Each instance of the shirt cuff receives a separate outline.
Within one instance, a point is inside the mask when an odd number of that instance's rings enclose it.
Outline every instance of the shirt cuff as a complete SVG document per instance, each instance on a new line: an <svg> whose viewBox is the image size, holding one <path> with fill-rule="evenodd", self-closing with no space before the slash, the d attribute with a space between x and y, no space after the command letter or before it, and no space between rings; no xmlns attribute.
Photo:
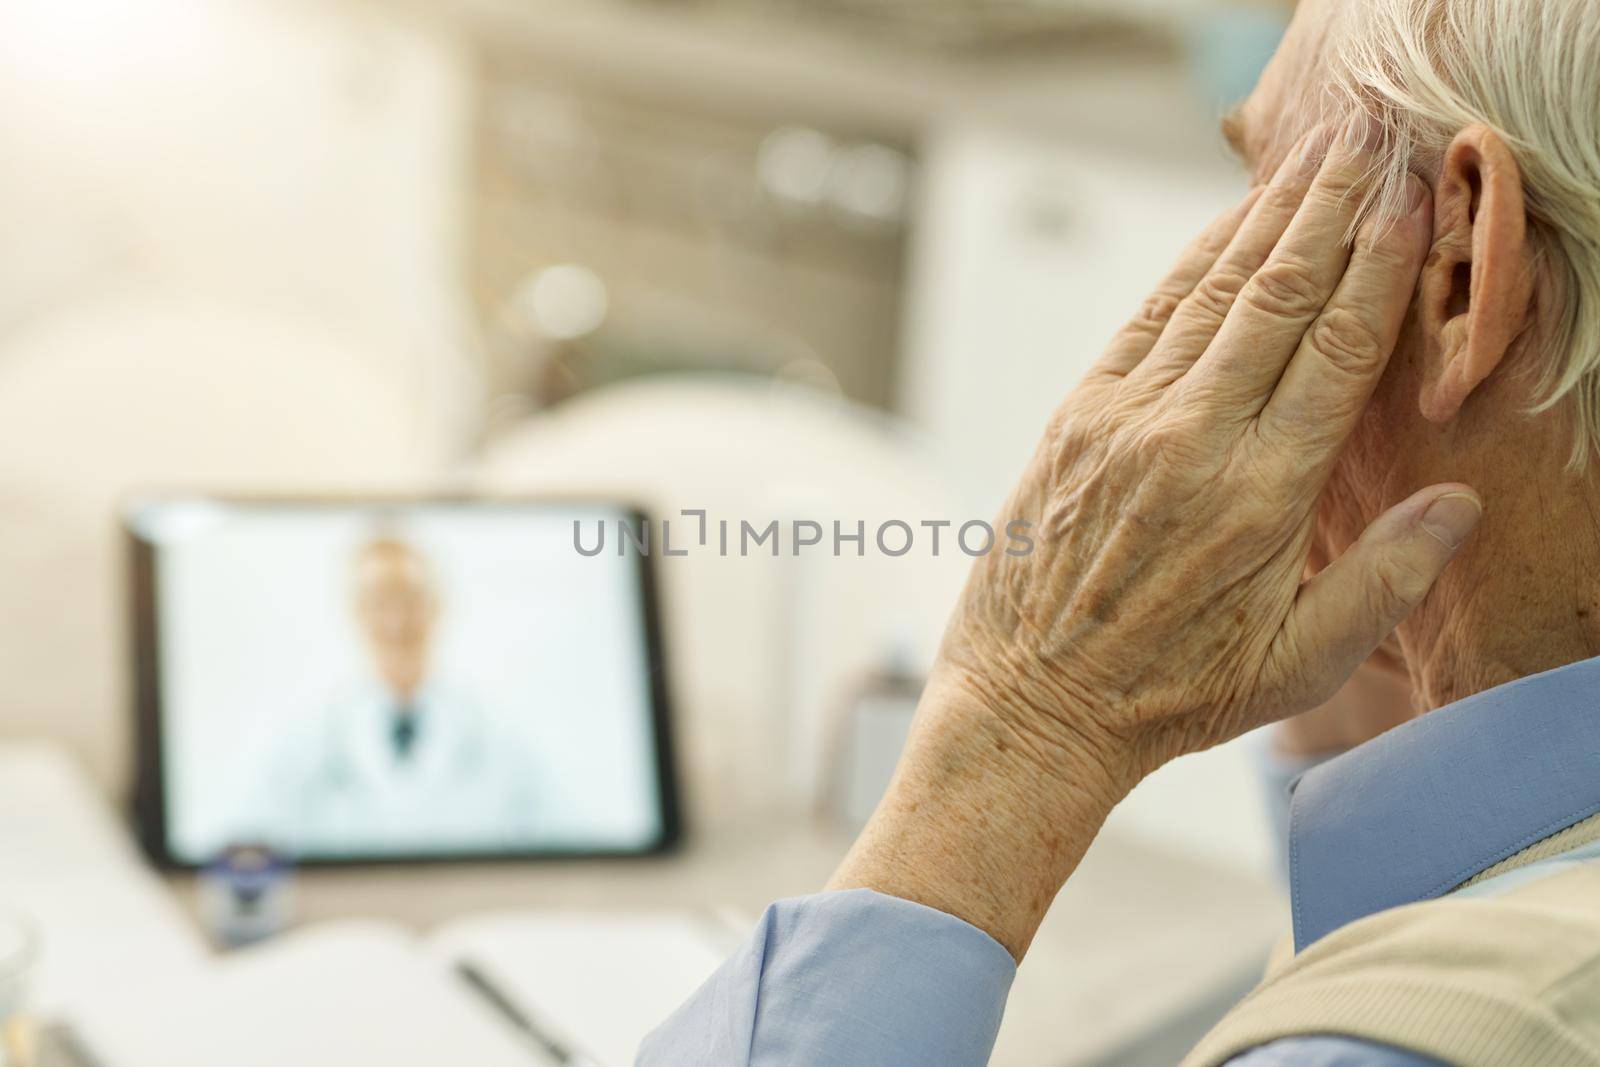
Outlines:
<svg viewBox="0 0 1600 1067"><path fill-rule="evenodd" d="M989 1060L1015 970L1013 958L998 942L968 923L934 909L868 890L850 890L789 899L770 905L753 935L643 1046L638 1063L652 1067L690 1063L749 1064L753 1067L946 1065L978 1067Z"/></svg>

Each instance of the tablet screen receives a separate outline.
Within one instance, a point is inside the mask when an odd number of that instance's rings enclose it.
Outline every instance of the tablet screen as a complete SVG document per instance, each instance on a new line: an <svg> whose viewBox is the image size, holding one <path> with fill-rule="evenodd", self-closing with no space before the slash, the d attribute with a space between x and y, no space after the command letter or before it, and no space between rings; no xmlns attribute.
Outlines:
<svg viewBox="0 0 1600 1067"><path fill-rule="evenodd" d="M146 836L170 862L201 865L232 844L263 844L305 861L639 852L659 847L671 834L671 797L646 561L636 552L584 556L575 549L574 526L633 519L624 507L594 504L417 502L403 504L267 503L188 499L142 504L128 513L135 542L144 763Z"/></svg>

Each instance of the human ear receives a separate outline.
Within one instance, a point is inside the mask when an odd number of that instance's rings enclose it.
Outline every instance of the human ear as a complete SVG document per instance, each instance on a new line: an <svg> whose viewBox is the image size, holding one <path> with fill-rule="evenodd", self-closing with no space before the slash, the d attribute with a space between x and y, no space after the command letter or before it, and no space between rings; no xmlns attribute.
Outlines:
<svg viewBox="0 0 1600 1067"><path fill-rule="evenodd" d="M1533 268L1520 170L1508 147L1495 131L1479 123L1459 132L1446 152L1435 191L1434 245L1419 282L1421 323L1425 330L1427 361L1419 401L1422 415L1433 422L1444 422L1454 417L1473 390L1495 370L1532 317Z"/></svg>

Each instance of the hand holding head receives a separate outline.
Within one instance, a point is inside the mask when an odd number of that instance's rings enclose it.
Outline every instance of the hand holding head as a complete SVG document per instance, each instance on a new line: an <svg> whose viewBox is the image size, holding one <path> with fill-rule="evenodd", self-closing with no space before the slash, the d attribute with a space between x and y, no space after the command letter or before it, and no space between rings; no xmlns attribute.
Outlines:
<svg viewBox="0 0 1600 1067"><path fill-rule="evenodd" d="M1020 954L1053 894L1112 805L1151 768L1327 699L1421 599L1477 522L1482 505L1467 486L1445 483L1422 490L1381 516L1347 554L1301 585L1322 491L1359 421L1401 331L1433 232L1433 206L1426 186L1414 182L1402 218L1360 217L1375 131L1360 118L1343 129L1309 135L1265 187L1203 235L1054 417L1005 514L1033 522L1036 549L1025 557L991 554L978 561L954 618L894 787L834 884L867 884L965 915ZM980 842L1015 833L1023 840L999 841L1016 872L951 846L949 820L967 820ZM923 848L962 868L930 883L902 858ZM1032 891L995 892L997 880L1037 878ZM931 803L949 808L941 827L923 809Z"/></svg>
<svg viewBox="0 0 1600 1067"><path fill-rule="evenodd" d="M980 561L946 642L946 670L1017 729L1089 746L1113 776L1129 784L1154 766L1324 700L1420 600L1476 522L1481 504L1466 486L1445 483L1424 489L1379 518L1350 552L1301 586L1322 489L1362 416L1401 329L1434 227L1427 187L1414 181L1404 217L1358 220L1374 132L1359 119L1337 135L1311 134L1246 210L1228 215L1184 257L1152 306L1119 337L1085 384L1060 410L1013 500L1013 510L1035 521L1038 550L1027 558L992 556Z"/></svg>

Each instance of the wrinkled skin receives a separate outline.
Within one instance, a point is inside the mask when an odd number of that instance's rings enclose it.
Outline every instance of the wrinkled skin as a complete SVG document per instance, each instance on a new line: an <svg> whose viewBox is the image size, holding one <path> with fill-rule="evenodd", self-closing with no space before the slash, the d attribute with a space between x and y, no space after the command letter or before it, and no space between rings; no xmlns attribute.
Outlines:
<svg viewBox="0 0 1600 1067"><path fill-rule="evenodd" d="M1431 246L1409 317L1372 399L1325 491L1312 554L1312 570L1341 555L1378 516L1420 487L1448 480L1468 483L1490 504L1483 523L1457 560L1381 650L1328 705L1273 730L1280 747L1293 755L1325 753L1355 745L1412 716L1495 686L1600 653L1600 467L1591 463L1587 473L1566 467L1575 438L1569 403L1538 410L1537 376L1563 354L1547 336L1563 298L1554 229L1526 207L1523 167L1541 154L1518 134L1516 114L1505 114L1497 127L1490 113L1455 130L1448 149L1414 154L1408 165L1433 191L1435 217ZM1299 0L1288 32L1252 94L1224 123L1224 133L1256 184L1266 183L1297 135L1315 122L1327 80L1329 47L1366 0Z"/></svg>
<svg viewBox="0 0 1600 1067"><path fill-rule="evenodd" d="M1000 520L1033 522L1036 549L1024 557L995 552L978 561L951 625L893 786L830 887L868 887L940 908L986 930L1020 958L1047 907L1113 805L1151 768L1326 700L1424 596L1482 513L1473 490L1458 484L1431 485L1387 511L1333 564L1303 583L1320 498L1400 335L1431 235L1429 190L1413 179L1409 214L1390 226L1364 225L1352 249L1342 238L1356 223L1375 130L1360 119L1343 130L1317 130L1291 151L1268 184L1202 234L1054 417Z"/></svg>
<svg viewBox="0 0 1600 1067"><path fill-rule="evenodd" d="M1340 300L1321 303L1348 263L1335 227L1349 225L1360 152L1336 146L1318 181L1291 160L1245 222L1245 232L1272 233L1294 215L1303 195L1325 210L1260 263L1268 249L1237 243L1226 252L1211 251L1234 224L1231 216L1118 340L1102 364L1062 405L1008 507L1036 522L1038 551L1028 557L986 556L976 567L947 642L944 659L998 707L1021 706L1019 721L1061 720L1062 707L1093 709L1089 726L1075 717L1071 728L1089 744L1114 744L1133 775L1327 699L1432 580L1431 568L1398 554L1379 554L1362 585L1301 587L1323 488L1404 321L1405 303L1375 299L1380 292L1409 292L1427 246L1424 215L1407 220L1396 243L1359 245ZM1276 341L1287 359L1297 349L1305 357L1278 388L1281 364L1258 353ZM1346 386L1344 397L1297 393L1329 383ZM1157 329L1185 286L1193 286L1164 329ZM1214 254L1221 256L1197 282L1189 272Z"/></svg>

